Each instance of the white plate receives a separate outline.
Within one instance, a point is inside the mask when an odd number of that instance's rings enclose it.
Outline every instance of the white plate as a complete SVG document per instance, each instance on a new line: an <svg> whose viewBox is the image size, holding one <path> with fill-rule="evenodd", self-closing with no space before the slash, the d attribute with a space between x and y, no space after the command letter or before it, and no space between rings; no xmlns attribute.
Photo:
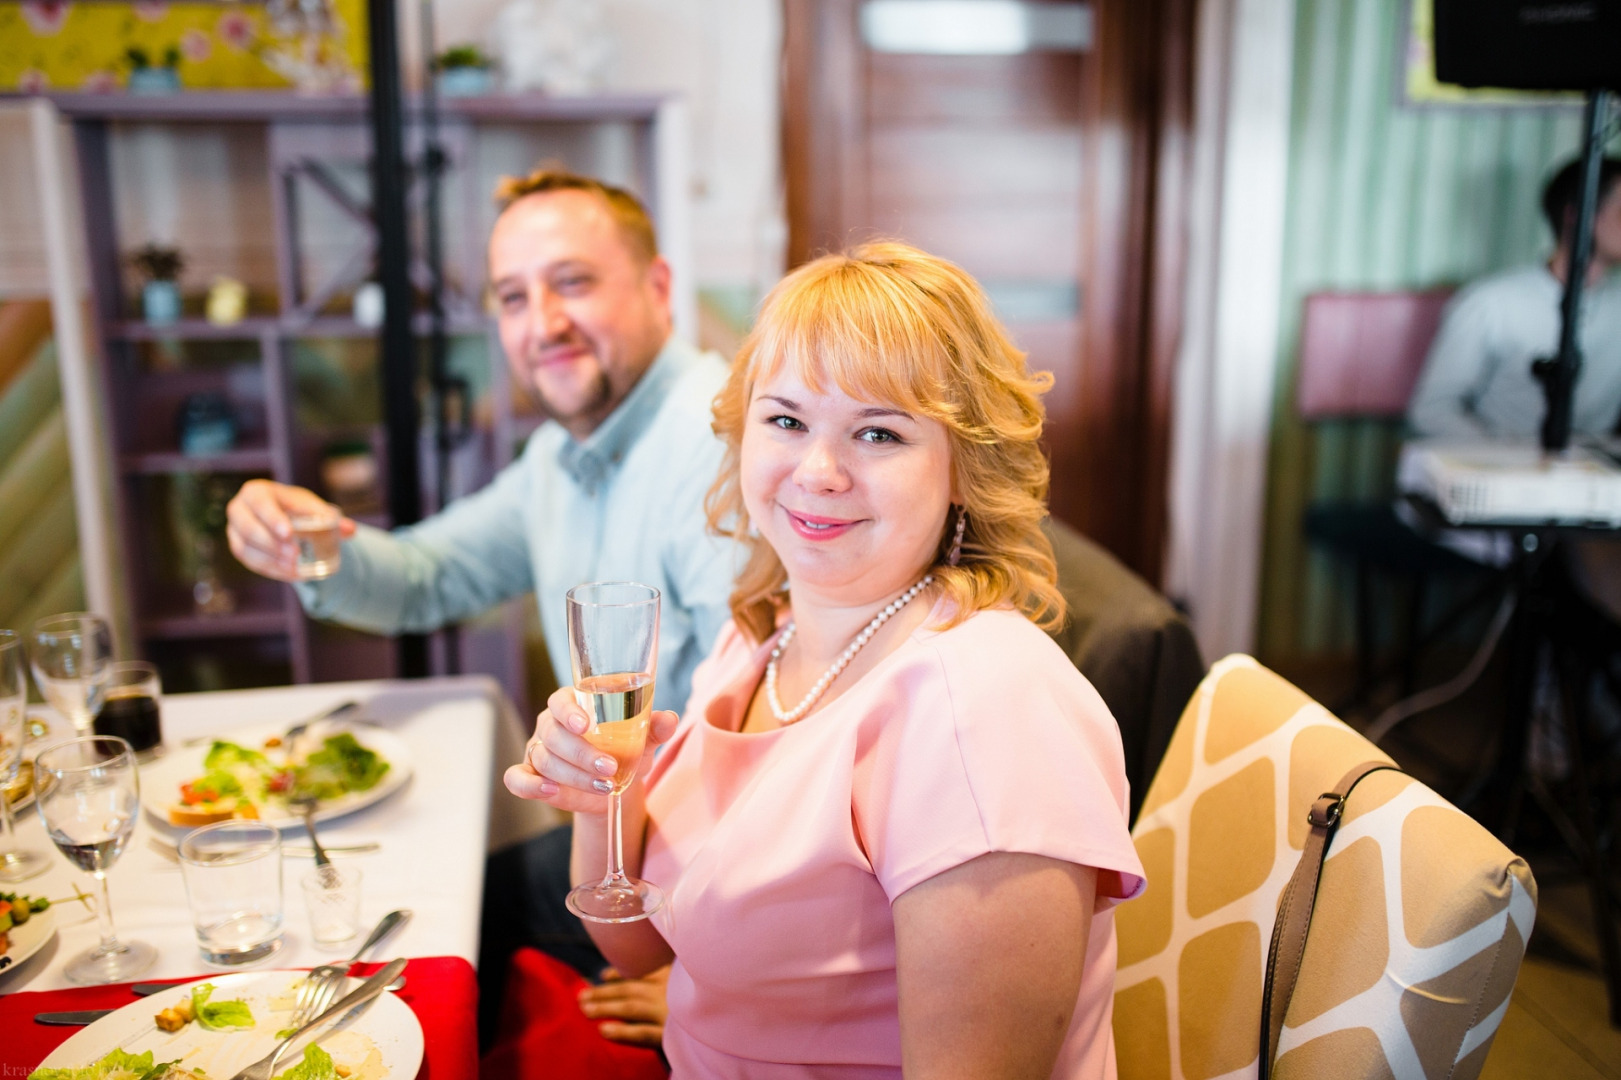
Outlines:
<svg viewBox="0 0 1621 1080"><path fill-rule="evenodd" d="M341 724L315 725L303 738L307 745L319 746L323 738L347 730L360 744L380 754L391 765L387 773L368 791L348 794L319 804L314 817L320 822L371 806L403 787L412 775L413 765L408 746L400 737L386 730L368 725L347 725ZM172 748L164 756L139 766L142 805L158 822L169 824L168 807L180 798L180 786L201 776L209 744ZM253 749L262 749L266 738L280 735L286 725L270 724L218 733L217 738ZM258 807L263 820L279 829L301 828L304 820L288 811L284 805L273 803ZM276 752L269 751L274 761Z"/></svg>
<svg viewBox="0 0 1621 1080"><path fill-rule="evenodd" d="M155 1063L179 1059L183 1067L206 1072L207 1076L223 1080L265 1056L276 1044L275 1032L286 1026L291 1011L270 1008L270 999L288 996L291 984L306 973L296 971L274 970L209 977L137 1000L86 1027L56 1048L38 1067L84 1068L118 1047L135 1054L153 1050ZM412 1009L386 991L356 1015L320 1030L313 1042L332 1055L336 1064L357 1067L373 1048L380 1054L384 1077L411 1080L416 1076L424 1054L424 1034ZM190 987L205 981L215 984L211 1000L246 1000L257 1024L251 1031L209 1031L193 1021L174 1034L161 1032L152 1024L155 1014L190 996ZM302 1059L302 1041L277 1069L290 1067ZM351 980L350 990L359 985L360 980Z"/></svg>
<svg viewBox="0 0 1621 1080"><path fill-rule="evenodd" d="M9 959L11 963L0 969L0 980L41 949L56 934L54 907L33 914L27 922L8 931L9 949L0 960Z"/></svg>

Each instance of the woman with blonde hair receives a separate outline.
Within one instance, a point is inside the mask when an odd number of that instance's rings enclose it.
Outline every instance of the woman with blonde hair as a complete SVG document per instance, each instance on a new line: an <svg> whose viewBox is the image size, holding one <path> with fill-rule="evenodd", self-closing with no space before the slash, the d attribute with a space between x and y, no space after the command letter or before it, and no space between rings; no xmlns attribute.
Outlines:
<svg viewBox="0 0 1621 1080"><path fill-rule="evenodd" d="M589 926L601 950L622 971L636 975L672 961L664 1046L676 1077L1112 1077L1113 903L1140 892L1143 875L1127 832L1127 789L1117 728L1099 696L1040 628L1063 617L1050 548L1039 530L1049 474L1038 444L1048 375L1030 375L975 282L956 266L899 243L874 243L801 266L772 290L715 406L715 429L729 451L708 503L711 527L738 540L748 555L732 597L733 618L696 674L686 715L654 714L653 741L623 811L628 870L662 886L668 901L648 922ZM566 690L541 715L525 761L507 774L512 791L572 811L600 817L614 761L581 739L586 717ZM604 828L596 821L574 830L574 880L596 880L604 863Z"/></svg>

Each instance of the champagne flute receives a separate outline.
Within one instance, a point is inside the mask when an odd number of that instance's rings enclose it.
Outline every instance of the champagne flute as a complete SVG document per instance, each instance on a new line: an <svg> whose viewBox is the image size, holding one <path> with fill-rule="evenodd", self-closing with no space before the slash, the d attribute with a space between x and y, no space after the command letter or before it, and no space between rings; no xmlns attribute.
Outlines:
<svg viewBox="0 0 1621 1080"><path fill-rule="evenodd" d="M90 734L95 716L101 707L101 697L112 661L111 630L103 617L86 613L67 613L42 618L34 626L31 654L33 671L41 692L48 702L72 723L78 735Z"/></svg>
<svg viewBox="0 0 1621 1080"><path fill-rule="evenodd" d="M661 907L665 898L657 885L628 877L624 870L620 797L635 775L643 755L650 721L655 678L661 592L654 587L628 582L580 584L566 594L566 618L575 696L590 722L583 738L618 762L609 797L608 829L609 859L605 877L598 884L581 884L566 896L567 907L582 919L613 924L645 919Z"/></svg>
<svg viewBox="0 0 1621 1080"><path fill-rule="evenodd" d="M143 942L120 942L112 918L106 873L120 855L134 828L139 811L139 784L134 752L124 739L108 736L83 736L42 749L35 762L37 809L52 841L76 868L92 873L100 887L96 909L101 943L70 960L64 968L65 978L79 985L124 982L154 964L157 950Z"/></svg>
<svg viewBox="0 0 1621 1080"><path fill-rule="evenodd" d="M50 863L42 852L19 848L16 841L13 814L5 791L18 775L26 733L26 713L27 685L24 667L22 638L16 631L0 628L0 882L20 882L45 871Z"/></svg>

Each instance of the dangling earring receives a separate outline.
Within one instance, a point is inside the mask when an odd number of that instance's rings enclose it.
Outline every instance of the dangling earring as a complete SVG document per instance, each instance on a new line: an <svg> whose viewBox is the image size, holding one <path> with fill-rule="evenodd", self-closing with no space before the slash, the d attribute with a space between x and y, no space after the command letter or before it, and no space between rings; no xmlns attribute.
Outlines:
<svg viewBox="0 0 1621 1080"><path fill-rule="evenodd" d="M962 544L965 532L968 512L965 507L960 507L954 536L947 560L949 566L957 566L960 560Z"/></svg>

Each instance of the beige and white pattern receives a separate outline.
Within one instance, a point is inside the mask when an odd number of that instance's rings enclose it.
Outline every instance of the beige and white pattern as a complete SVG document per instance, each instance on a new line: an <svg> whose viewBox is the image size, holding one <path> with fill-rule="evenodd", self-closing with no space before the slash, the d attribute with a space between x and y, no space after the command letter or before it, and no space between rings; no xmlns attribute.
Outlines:
<svg viewBox="0 0 1621 1080"><path fill-rule="evenodd" d="M1256 1076L1264 964L1280 894L1299 861L1309 805L1355 765L1388 757L1293 686L1243 655L1217 662L1188 705L1147 796L1133 836L1149 878L1146 894L1119 908L1115 1030L1121 1080L1222 1080ZM1355 790L1327 858L1297 988L1287 1015L1274 1076L1281 1080L1317 1077L1468 1080L1478 1074L1506 1006L1535 914L1536 886L1526 864L1471 819L1409 776L1386 770L1369 775Z"/></svg>

